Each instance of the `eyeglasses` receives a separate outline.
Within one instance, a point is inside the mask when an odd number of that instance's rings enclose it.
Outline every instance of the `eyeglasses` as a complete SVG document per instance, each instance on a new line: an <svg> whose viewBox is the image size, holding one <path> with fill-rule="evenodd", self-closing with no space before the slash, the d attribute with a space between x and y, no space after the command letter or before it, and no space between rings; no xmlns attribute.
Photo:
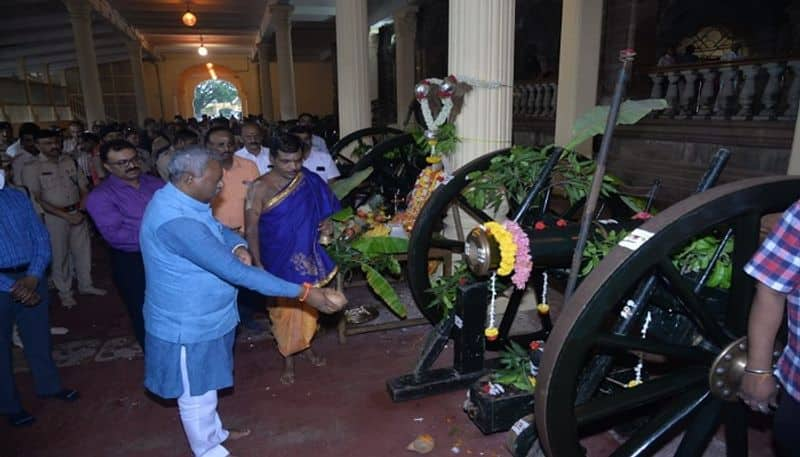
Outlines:
<svg viewBox="0 0 800 457"><path fill-rule="evenodd" d="M133 158L127 159L112 162L108 162L110 166L111 165L118 166L123 168L127 168L129 165L134 164L139 164L142 162L142 158L139 156L134 156Z"/></svg>

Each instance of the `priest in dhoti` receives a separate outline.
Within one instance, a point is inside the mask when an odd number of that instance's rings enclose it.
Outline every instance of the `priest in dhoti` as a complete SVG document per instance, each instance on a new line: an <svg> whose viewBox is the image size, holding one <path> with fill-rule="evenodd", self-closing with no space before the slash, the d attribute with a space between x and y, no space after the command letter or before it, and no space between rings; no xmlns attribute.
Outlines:
<svg viewBox="0 0 800 457"><path fill-rule="evenodd" d="M340 209L340 204L325 181L303 167L303 143L296 135L282 135L270 150L271 170L253 183L246 202L245 215L246 236L254 254L254 262L276 276L290 282L307 283L317 287L326 285L336 274L337 267L318 241L321 231L329 232L331 227L329 217ZM293 298L276 298L276 306L270 307L269 312L278 349L285 359L285 367L280 381L286 384L294 383L294 355L302 354L316 366L324 365L325 361L311 350L311 342L317 329L317 310Z"/></svg>

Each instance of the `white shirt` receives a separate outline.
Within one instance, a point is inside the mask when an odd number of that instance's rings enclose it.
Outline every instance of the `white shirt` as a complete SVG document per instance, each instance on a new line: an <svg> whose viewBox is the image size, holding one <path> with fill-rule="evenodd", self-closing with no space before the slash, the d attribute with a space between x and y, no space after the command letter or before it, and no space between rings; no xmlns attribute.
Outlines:
<svg viewBox="0 0 800 457"><path fill-rule="evenodd" d="M235 152L235 155L240 157L251 161L255 163L258 169L260 176L268 172L270 168L269 148L261 146L261 152L257 156L252 154L245 148L243 148Z"/></svg>
<svg viewBox="0 0 800 457"><path fill-rule="evenodd" d="M327 145L324 140L324 139L319 136L315 135L312 134L312 140L311 138L312 145L312 149L316 148L317 149L323 152L325 152L329 154L329 151Z"/></svg>
<svg viewBox="0 0 800 457"><path fill-rule="evenodd" d="M333 159L329 153L312 146L311 150L307 159L304 161L303 166L309 170L315 173L327 182L340 176L340 172L337 167Z"/></svg>

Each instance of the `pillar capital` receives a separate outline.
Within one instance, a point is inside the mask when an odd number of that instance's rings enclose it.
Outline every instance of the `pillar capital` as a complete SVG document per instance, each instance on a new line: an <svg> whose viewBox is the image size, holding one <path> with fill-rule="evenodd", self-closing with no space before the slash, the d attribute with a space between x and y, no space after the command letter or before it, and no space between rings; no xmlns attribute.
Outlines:
<svg viewBox="0 0 800 457"><path fill-rule="evenodd" d="M294 9L293 5L283 4L277 4L269 6L269 10L272 16L272 21L275 25L277 29L280 26L289 26L289 20Z"/></svg>

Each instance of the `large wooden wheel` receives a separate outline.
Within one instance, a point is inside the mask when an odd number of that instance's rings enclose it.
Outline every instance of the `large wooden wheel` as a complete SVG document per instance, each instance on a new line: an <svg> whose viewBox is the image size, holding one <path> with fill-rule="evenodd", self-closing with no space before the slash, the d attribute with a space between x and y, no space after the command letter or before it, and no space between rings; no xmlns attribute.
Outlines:
<svg viewBox="0 0 800 457"><path fill-rule="evenodd" d="M503 149L477 158L457 170L449 182L438 187L432 194L418 216L410 236L407 272L408 285L416 305L424 316L434 324L442 319L442 310L429 307L434 297L429 290L431 286L431 276L429 272L429 259L442 255L462 255L467 230L472 227L455 227L454 230L458 231L452 239L441 234L443 220L448 213L452 214L456 211L461 211L482 223L493 219L482 210L469 204L461 193L468 184L467 176L470 172L488 170L492 158L500 154L506 154L511 150Z"/></svg>
<svg viewBox="0 0 800 457"><path fill-rule="evenodd" d="M713 396L708 385L709 369L716 356L728 343L745 334L749 307L755 288L754 281L741 269L758 247L762 215L783 211L800 197L800 177L783 177L746 180L721 186L689 198L665 210L642 226L652 237L635 250L619 246L612 250L595 271L584 281L565 305L547 342L538 378L535 406L536 423L543 450L551 457L584 456L580 438L609 428L634 417L637 425L612 456L651 455L684 430L676 455L701 456L720 425L724 425L728 456L747 456L747 410L739 402L726 402ZM726 297L716 302L703 293L695 293L692 284L673 265L669 257L695 237L732 228L734 240L732 286ZM648 310L668 322L680 322L691 329L691 338L663 337L652 331L643 339L640 334ZM646 374L643 384L632 388L617 387L606 380L618 368L632 367L638 353L643 353ZM639 307L623 309L639 298L643 298Z"/></svg>
<svg viewBox="0 0 800 457"><path fill-rule="evenodd" d="M372 167L373 171L367 180L357 191L357 195L366 196L377 194L383 195L385 203L390 209L393 200L402 200L413 188L415 182L422 169L426 167L425 154L419 148L411 134L401 134L403 135L392 136L374 146L350 168L350 174Z"/></svg>
<svg viewBox="0 0 800 457"><path fill-rule="evenodd" d="M352 132L339 140L330 148L330 153L339 166L351 166L355 163L350 159L341 154L344 149L350 147L354 147L362 150L365 152L381 142L391 137L405 134L402 130L389 127L369 127Z"/></svg>

